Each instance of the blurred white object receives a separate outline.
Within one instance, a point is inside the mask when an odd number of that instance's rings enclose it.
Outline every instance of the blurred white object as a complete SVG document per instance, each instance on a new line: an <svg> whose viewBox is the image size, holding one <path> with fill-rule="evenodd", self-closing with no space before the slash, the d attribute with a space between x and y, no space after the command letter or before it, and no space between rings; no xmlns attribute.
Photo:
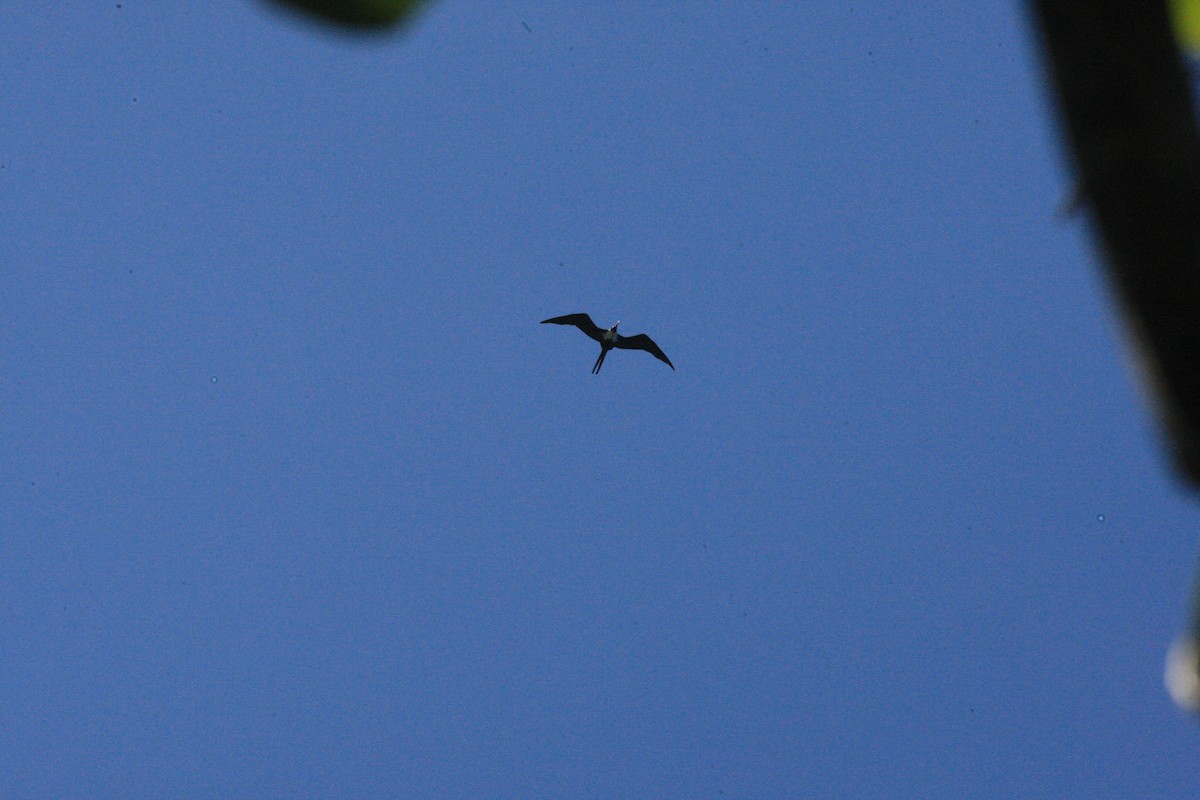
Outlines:
<svg viewBox="0 0 1200 800"><path fill-rule="evenodd" d="M1168 652L1165 673L1165 683L1169 693L1178 706L1191 713L1200 713L1200 650L1195 639L1186 636L1175 641Z"/></svg>

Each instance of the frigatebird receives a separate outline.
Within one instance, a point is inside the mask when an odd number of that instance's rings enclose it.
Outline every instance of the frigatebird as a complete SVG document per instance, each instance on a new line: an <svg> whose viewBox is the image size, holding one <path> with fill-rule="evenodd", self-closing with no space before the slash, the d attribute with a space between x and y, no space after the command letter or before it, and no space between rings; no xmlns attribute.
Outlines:
<svg viewBox="0 0 1200 800"><path fill-rule="evenodd" d="M638 334L631 336L620 335L617 331L619 321L610 328L605 330L596 325L586 313L577 313L543 320L542 324L548 323L575 326L592 339L600 343L601 351L592 370L592 374L598 374L608 352L615 347L619 349L638 349L647 351L660 360L666 363L674 370L673 364L653 340L645 334Z"/></svg>

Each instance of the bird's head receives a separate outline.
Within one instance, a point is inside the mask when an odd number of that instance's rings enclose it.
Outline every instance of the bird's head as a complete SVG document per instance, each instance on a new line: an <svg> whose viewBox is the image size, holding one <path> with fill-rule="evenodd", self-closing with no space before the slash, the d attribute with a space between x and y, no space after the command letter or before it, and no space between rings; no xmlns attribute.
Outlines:
<svg viewBox="0 0 1200 800"><path fill-rule="evenodd" d="M617 321L612 327L610 330L615 333L621 321Z"/></svg>

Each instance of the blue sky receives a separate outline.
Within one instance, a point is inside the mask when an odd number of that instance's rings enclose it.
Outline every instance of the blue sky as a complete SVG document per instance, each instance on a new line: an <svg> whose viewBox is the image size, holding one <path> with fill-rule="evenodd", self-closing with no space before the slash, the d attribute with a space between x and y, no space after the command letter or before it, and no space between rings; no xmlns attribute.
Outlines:
<svg viewBox="0 0 1200 800"><path fill-rule="evenodd" d="M1057 215L1070 187L1029 30L1018 4L435 3L399 36L348 37L248 1L184 6L127 0L81 9L10 3L0 55L0 195L7 266L1 292L0 610L0 795L15 797L830 797L1193 797L1199 777L1196 724L1171 706L1160 679L1166 646L1184 624L1197 508L1173 479L1083 221ZM643 353L616 351L594 377L595 342L539 319L578 312L655 337L678 371Z"/></svg>

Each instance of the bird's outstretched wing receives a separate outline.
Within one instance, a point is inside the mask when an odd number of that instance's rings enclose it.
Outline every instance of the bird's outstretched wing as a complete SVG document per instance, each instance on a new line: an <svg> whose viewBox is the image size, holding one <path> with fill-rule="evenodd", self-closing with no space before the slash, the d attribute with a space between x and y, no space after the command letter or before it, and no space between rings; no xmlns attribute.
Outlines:
<svg viewBox="0 0 1200 800"><path fill-rule="evenodd" d="M588 336L597 341L601 341L605 332L605 330L595 325L588 314L584 313L576 313L543 320L541 324L550 323L564 325L572 325L577 327Z"/></svg>
<svg viewBox="0 0 1200 800"><path fill-rule="evenodd" d="M614 346L623 349L639 349L644 350L650 353L660 360L666 363L674 370L673 365L668 358L652 339L645 334L639 334L631 336L618 336Z"/></svg>

